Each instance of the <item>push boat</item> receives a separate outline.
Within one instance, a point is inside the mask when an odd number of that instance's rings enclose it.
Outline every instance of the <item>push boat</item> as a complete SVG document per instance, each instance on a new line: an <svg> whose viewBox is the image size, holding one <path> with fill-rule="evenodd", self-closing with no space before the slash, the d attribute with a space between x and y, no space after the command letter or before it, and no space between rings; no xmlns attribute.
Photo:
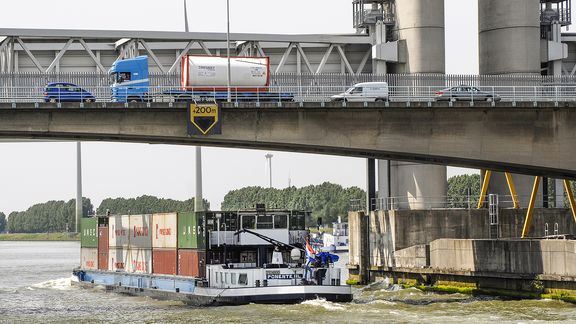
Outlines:
<svg viewBox="0 0 576 324"><path fill-rule="evenodd" d="M333 266L339 257L326 252L305 251L309 248L303 224L307 212L283 211L266 211L259 209L250 211L234 212L175 213L163 214L100 217L82 221L82 235L87 237L97 231L98 250L103 251L106 246L108 254L103 256L104 252L98 252L98 257L83 247L81 254L81 266L72 272L77 279L73 284L85 288L104 287L107 291L135 296L145 296L162 300L175 300L197 306L238 305L253 303L272 304L290 304L318 298L333 302L351 302L353 297L352 288L341 281L343 269ZM173 249L174 265L164 257L155 257L156 250L135 248L137 244L148 246L146 236L150 236L151 246L165 233L174 236L177 241L186 240L181 234L188 233L198 235L198 242L205 241L205 250L196 249L191 268L189 258L184 257L186 251ZM198 230L191 231L181 224L191 224L187 218L192 218ZM117 234L126 234L126 238L119 238ZM182 246L173 242L166 245ZM118 245L124 245L120 253ZM87 239L82 237L83 245ZM195 268L190 272L185 269Z"/></svg>

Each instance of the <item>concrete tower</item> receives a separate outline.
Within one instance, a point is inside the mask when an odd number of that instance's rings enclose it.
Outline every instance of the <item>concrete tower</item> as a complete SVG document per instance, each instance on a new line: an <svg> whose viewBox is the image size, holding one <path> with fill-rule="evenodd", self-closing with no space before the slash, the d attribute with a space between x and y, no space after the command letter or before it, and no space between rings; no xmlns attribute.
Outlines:
<svg viewBox="0 0 576 324"><path fill-rule="evenodd" d="M417 73L422 74L435 73L445 73L445 39L444 0L396 0L396 24L393 34L400 43L401 62L397 64L394 70L399 73ZM394 161L378 161L379 177L379 197L400 197L402 202L398 207L402 209L424 209L444 206L447 193L447 170L445 166L425 165Z"/></svg>
<svg viewBox="0 0 576 324"><path fill-rule="evenodd" d="M542 67L548 64L547 72L560 76L561 60L567 56L567 48L560 42L560 27L570 25L570 0L479 0L478 4L479 12L479 46L480 74L502 75L519 74L526 74L541 75ZM513 177L521 207L527 207L533 186L534 177L515 175ZM511 195L503 173L493 173L488 192L505 197ZM512 206L511 199L500 198L501 206L508 207ZM541 185L537 206L542 206L543 185Z"/></svg>
<svg viewBox="0 0 576 324"><path fill-rule="evenodd" d="M396 0L396 27L394 33L398 40L405 41L405 63L399 65L396 72L409 73L445 73L445 35L444 0Z"/></svg>
<svg viewBox="0 0 576 324"><path fill-rule="evenodd" d="M479 0L478 6L479 14L479 46L480 74L512 74L523 73L540 74L540 0Z"/></svg>

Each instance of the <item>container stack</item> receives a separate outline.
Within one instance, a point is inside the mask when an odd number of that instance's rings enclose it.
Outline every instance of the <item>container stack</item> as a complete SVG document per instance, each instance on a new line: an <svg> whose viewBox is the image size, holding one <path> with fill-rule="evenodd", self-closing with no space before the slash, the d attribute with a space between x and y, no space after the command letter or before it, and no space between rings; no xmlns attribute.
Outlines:
<svg viewBox="0 0 576 324"><path fill-rule="evenodd" d="M108 270L113 271L128 271L128 266L130 258L129 253L129 242L130 216L124 215L114 215L109 217L109 253Z"/></svg>
<svg viewBox="0 0 576 324"><path fill-rule="evenodd" d="M109 229L108 224L104 225L100 225L98 228L98 269L100 270L107 271L109 267Z"/></svg>
<svg viewBox="0 0 576 324"><path fill-rule="evenodd" d="M178 275L194 277L205 277L206 253L206 249L205 245L206 239L201 214L191 213L179 213L178 218Z"/></svg>
<svg viewBox="0 0 576 324"><path fill-rule="evenodd" d="M135 273L152 273L152 235L151 231L152 217L150 213L145 215L133 215L129 217L130 224L129 237L129 262L127 271Z"/></svg>
<svg viewBox="0 0 576 324"><path fill-rule="evenodd" d="M177 260L178 218L178 213L163 213L161 214L154 214L152 218L152 228L153 232L152 241L153 273L158 274L173 275L177 274Z"/></svg>
<svg viewBox="0 0 576 324"><path fill-rule="evenodd" d="M81 268L87 270L97 270L120 272L186 276L193 277L205 277L206 256L205 237L203 222L203 214L190 213L163 213L139 215L113 215L108 218L86 218L82 220L81 251Z"/></svg>
<svg viewBox="0 0 576 324"><path fill-rule="evenodd" d="M87 270L97 270L99 267L99 230L101 226L107 226L107 218L92 217L90 218L82 218L80 223L81 233L81 261L80 268Z"/></svg>

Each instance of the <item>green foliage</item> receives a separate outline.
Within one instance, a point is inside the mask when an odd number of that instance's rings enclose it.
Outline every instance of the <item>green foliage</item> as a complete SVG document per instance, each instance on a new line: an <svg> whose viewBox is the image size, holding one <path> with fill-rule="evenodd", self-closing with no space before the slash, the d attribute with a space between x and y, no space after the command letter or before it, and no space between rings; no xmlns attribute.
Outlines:
<svg viewBox="0 0 576 324"><path fill-rule="evenodd" d="M4 213L0 212L0 233L4 232L6 229L7 222L6 217Z"/></svg>
<svg viewBox="0 0 576 324"><path fill-rule="evenodd" d="M75 228L75 219L76 201L73 199L67 202L63 201L51 201L44 203L35 205L22 212L11 212L8 218L7 228L10 233L36 233L73 231ZM83 198L83 217L94 213L91 201L87 198Z"/></svg>
<svg viewBox="0 0 576 324"><path fill-rule="evenodd" d="M157 197L145 195L137 198L108 198L103 200L98 208L98 214L105 214L108 209L113 214L139 214L152 213L175 212L194 212L194 198L185 201L181 201L170 199L157 198ZM209 203L204 199L204 205L208 210Z"/></svg>
<svg viewBox="0 0 576 324"><path fill-rule="evenodd" d="M455 208L468 208L468 192L470 189L470 205L473 206L477 205L481 190L481 180L479 174L466 174L452 177L448 179L448 200L450 203L450 207Z"/></svg>
<svg viewBox="0 0 576 324"><path fill-rule="evenodd" d="M257 203L265 203L268 208L305 209L310 209L315 220L321 216L324 224L336 221L338 216L342 216L343 219L347 219L350 201L354 199L364 199L365 195L365 191L357 187L344 188L339 185L326 182L320 185L312 185L300 188L292 187L284 189L280 189L256 187L248 187L231 191L225 196L222 205L222 210L231 211L249 208L253 207Z"/></svg>

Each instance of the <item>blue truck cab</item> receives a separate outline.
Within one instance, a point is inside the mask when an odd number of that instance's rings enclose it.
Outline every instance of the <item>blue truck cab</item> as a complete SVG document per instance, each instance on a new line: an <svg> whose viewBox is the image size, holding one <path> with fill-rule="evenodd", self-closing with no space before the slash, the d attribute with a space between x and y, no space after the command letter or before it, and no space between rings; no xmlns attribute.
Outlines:
<svg viewBox="0 0 576 324"><path fill-rule="evenodd" d="M115 61L109 71L111 79L112 99L113 102L119 102L148 101L149 82L148 61L148 56L137 56L139 57L128 59Z"/></svg>

